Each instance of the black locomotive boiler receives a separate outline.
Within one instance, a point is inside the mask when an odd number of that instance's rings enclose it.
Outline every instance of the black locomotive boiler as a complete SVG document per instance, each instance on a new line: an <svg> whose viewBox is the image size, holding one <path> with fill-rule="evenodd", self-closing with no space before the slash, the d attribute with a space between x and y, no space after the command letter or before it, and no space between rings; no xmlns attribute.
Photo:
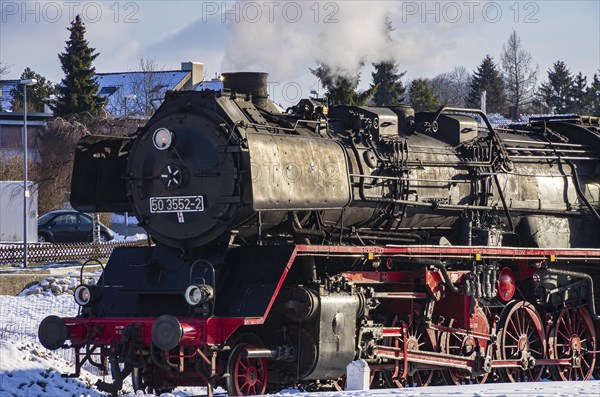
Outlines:
<svg viewBox="0 0 600 397"><path fill-rule="evenodd" d="M600 215L600 131L597 118L581 116L531 119L528 124L506 129L493 128L483 112L473 109L443 108L434 113L416 113L407 106L326 106L320 101L308 98L282 114L266 96L266 73L225 73L223 92L171 92L145 127L128 137L85 136L77 146L71 194L72 207L87 212L133 212L156 244L114 250L97 285L81 285L74 294L81 313L75 318L46 317L39 327L39 339L47 349L72 348L76 354L76 376L85 362L110 369L114 381L98 386L116 393L130 374L135 389L162 391L185 385L225 386L230 395L262 394L289 386L309 388L342 387L347 364L361 358L370 365L372 387L424 386L436 383L481 383L489 380L534 381L546 377L562 380L588 380L596 369L599 292L600 267Z"/></svg>

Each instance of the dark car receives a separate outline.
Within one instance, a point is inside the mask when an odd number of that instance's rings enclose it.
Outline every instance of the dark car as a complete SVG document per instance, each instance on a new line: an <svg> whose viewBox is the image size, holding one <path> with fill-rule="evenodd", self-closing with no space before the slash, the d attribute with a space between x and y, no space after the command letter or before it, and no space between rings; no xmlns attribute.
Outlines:
<svg viewBox="0 0 600 397"><path fill-rule="evenodd" d="M38 242L64 243L69 242L89 242L93 240L92 234L93 226L92 217L87 214L71 210L60 210L50 212L38 218ZM111 241L114 237L114 232L100 222L100 242Z"/></svg>

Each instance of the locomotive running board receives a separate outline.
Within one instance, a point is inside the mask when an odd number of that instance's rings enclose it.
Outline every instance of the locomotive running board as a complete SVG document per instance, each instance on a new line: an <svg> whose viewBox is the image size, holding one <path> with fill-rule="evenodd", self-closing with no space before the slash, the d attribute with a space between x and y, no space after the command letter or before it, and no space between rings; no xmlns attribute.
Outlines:
<svg viewBox="0 0 600 397"><path fill-rule="evenodd" d="M582 248L527 248L505 247L473 246L443 246L425 245L362 246L333 246L311 245L298 245L295 252L299 256L324 256L329 257L352 256L362 256L372 259L382 256L394 258L421 258L444 259L470 259L478 261L488 259L502 259L538 261L547 261L552 262L570 260L600 262L600 249Z"/></svg>

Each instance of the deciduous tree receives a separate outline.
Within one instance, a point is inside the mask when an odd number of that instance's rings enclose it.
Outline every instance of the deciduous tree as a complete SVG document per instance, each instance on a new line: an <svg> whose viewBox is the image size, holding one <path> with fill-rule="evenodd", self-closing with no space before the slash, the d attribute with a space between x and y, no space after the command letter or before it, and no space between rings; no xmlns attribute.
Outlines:
<svg viewBox="0 0 600 397"><path fill-rule="evenodd" d="M455 68L450 72L442 73L431 79L429 82L435 93L438 97L440 101L448 106L459 107L466 107L465 100L469 92L471 81L471 75L463 65Z"/></svg>
<svg viewBox="0 0 600 397"><path fill-rule="evenodd" d="M10 71L10 65L8 65L5 61L1 60L0 61L0 80L2 80L3 76L8 74ZM0 111L3 111L2 102L1 100L0 103ZM1 90L1 86L0 88Z"/></svg>
<svg viewBox="0 0 600 397"><path fill-rule="evenodd" d="M530 104L535 93L537 78L538 67L533 65L531 53L522 48L521 40L513 29L507 42L503 44L501 56L501 62L504 75L505 86L508 102L514 110L514 115L519 115L525 105Z"/></svg>
<svg viewBox="0 0 600 397"><path fill-rule="evenodd" d="M159 65L155 58L151 58L141 57L138 62L138 67L133 72L132 77L127 81L127 85L124 85L113 95L117 96L111 101L113 109L107 109L112 115L125 114L126 109L128 115L145 116L151 116L155 110L152 104L152 100L162 99L165 94L168 81L165 75L159 72L165 70L165 67Z"/></svg>

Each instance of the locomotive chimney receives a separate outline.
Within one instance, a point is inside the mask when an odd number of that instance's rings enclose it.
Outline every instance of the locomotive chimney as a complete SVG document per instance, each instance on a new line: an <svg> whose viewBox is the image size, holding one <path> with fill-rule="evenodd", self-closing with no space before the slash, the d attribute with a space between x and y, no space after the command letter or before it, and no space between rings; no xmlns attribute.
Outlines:
<svg viewBox="0 0 600 397"><path fill-rule="evenodd" d="M253 103L262 108L269 108L267 86L267 81L268 73L260 72L236 72L234 73L222 73L224 88L239 93L251 94Z"/></svg>

